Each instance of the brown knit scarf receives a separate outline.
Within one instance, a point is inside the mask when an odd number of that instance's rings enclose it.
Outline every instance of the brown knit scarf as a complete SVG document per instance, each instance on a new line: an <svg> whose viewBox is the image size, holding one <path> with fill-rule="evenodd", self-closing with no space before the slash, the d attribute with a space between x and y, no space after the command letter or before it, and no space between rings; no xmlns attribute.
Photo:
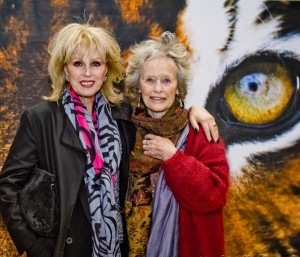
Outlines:
<svg viewBox="0 0 300 257"><path fill-rule="evenodd" d="M146 134L150 134L149 133L163 137L168 138L175 144L180 135L180 133L187 123L187 111L180 107L179 103L175 102L165 115L161 118L153 118L149 115L145 109L138 107L136 109L132 116L132 122L136 125L137 129L136 137L136 141L134 149L132 153L130 165L130 171L141 173L153 173L157 171L162 161L145 155L143 155L143 144L142 142Z"/></svg>
<svg viewBox="0 0 300 257"><path fill-rule="evenodd" d="M137 108L132 116L132 120L137 127L136 138L136 143L130 161L129 183L125 210L129 244L129 256L146 256L146 248L150 229L154 190L156 186L160 168L161 160L150 157L143 154L143 140L145 135L149 133L168 138L175 144L176 144L182 130L185 126L187 122L187 112L176 102L162 118L153 118L147 113L145 109Z"/></svg>

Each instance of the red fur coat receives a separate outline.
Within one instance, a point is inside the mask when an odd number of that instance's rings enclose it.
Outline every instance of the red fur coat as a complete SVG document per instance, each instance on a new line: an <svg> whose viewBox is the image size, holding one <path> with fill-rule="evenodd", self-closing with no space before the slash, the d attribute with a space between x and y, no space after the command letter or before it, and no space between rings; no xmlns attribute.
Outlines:
<svg viewBox="0 0 300 257"><path fill-rule="evenodd" d="M165 173L165 179L180 206L179 213L179 257L220 257L225 254L224 248L223 208L225 204L228 185L229 170L225 154L225 149L222 140L218 143L209 143L206 138L202 129L196 134L192 128L190 128L186 146L184 153L178 150L175 155L162 163L162 167Z"/></svg>

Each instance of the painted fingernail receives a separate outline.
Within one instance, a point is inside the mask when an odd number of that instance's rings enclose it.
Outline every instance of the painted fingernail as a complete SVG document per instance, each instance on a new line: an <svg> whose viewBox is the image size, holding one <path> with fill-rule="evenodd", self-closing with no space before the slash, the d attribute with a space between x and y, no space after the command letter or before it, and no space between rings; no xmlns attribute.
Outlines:
<svg viewBox="0 0 300 257"><path fill-rule="evenodd" d="M219 144L219 139L217 139L216 143Z"/></svg>
<svg viewBox="0 0 300 257"><path fill-rule="evenodd" d="M195 133L198 133L198 129L196 128L194 128Z"/></svg>
<svg viewBox="0 0 300 257"><path fill-rule="evenodd" d="M213 140L210 140L210 143L213 143Z"/></svg>

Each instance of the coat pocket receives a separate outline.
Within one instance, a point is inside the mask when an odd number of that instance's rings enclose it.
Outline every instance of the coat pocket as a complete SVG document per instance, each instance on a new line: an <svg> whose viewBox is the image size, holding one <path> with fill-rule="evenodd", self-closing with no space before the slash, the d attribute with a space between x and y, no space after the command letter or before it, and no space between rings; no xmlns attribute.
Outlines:
<svg viewBox="0 0 300 257"><path fill-rule="evenodd" d="M20 194L20 204L21 210L28 224L32 230L41 236L48 237L55 237L58 235L59 223L59 200L58 200L55 182L55 176L47 171L35 167L29 182L25 185Z"/></svg>

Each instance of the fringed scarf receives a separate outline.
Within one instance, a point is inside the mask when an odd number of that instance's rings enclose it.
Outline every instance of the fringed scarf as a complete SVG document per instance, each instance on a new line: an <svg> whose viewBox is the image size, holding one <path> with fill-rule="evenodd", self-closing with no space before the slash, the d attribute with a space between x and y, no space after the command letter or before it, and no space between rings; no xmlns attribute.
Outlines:
<svg viewBox="0 0 300 257"><path fill-rule="evenodd" d="M155 199L153 207L151 225L151 229L150 234L147 245L147 254L144 256L151 257L165 256L172 257L178 257L179 223L179 206L172 192L166 183L164 173L161 169L160 175L158 181L156 185L155 195ZM181 133L176 145L176 148L183 152L185 148L186 144L187 137L189 132L189 125L187 124Z"/></svg>
<svg viewBox="0 0 300 257"><path fill-rule="evenodd" d="M182 130L187 123L187 113L184 109L180 107L178 103L175 103L162 118L151 118L144 109L137 107L132 117L132 120L137 128L135 147L130 161L129 185L126 203L126 217L130 251L129 256L145 256L147 243L151 221L151 217L153 202L153 195L159 174L161 160L156 159L145 155L143 155L143 145L142 141L145 135L149 133L168 138L175 144L176 144Z"/></svg>
<svg viewBox="0 0 300 257"><path fill-rule="evenodd" d="M62 97L62 104L67 115L79 135L80 140L87 156L87 162L84 174L84 179L88 192L88 201L92 223L93 257L105 256L110 257L121 256L120 249L120 242L123 238L122 224L118 201L119 197L118 193L119 183L119 167L121 156L121 142L119 132L116 121L112 117L110 108L100 93L96 93L93 114L91 117L86 108L81 102L79 97L69 84L68 89L63 90Z"/></svg>

